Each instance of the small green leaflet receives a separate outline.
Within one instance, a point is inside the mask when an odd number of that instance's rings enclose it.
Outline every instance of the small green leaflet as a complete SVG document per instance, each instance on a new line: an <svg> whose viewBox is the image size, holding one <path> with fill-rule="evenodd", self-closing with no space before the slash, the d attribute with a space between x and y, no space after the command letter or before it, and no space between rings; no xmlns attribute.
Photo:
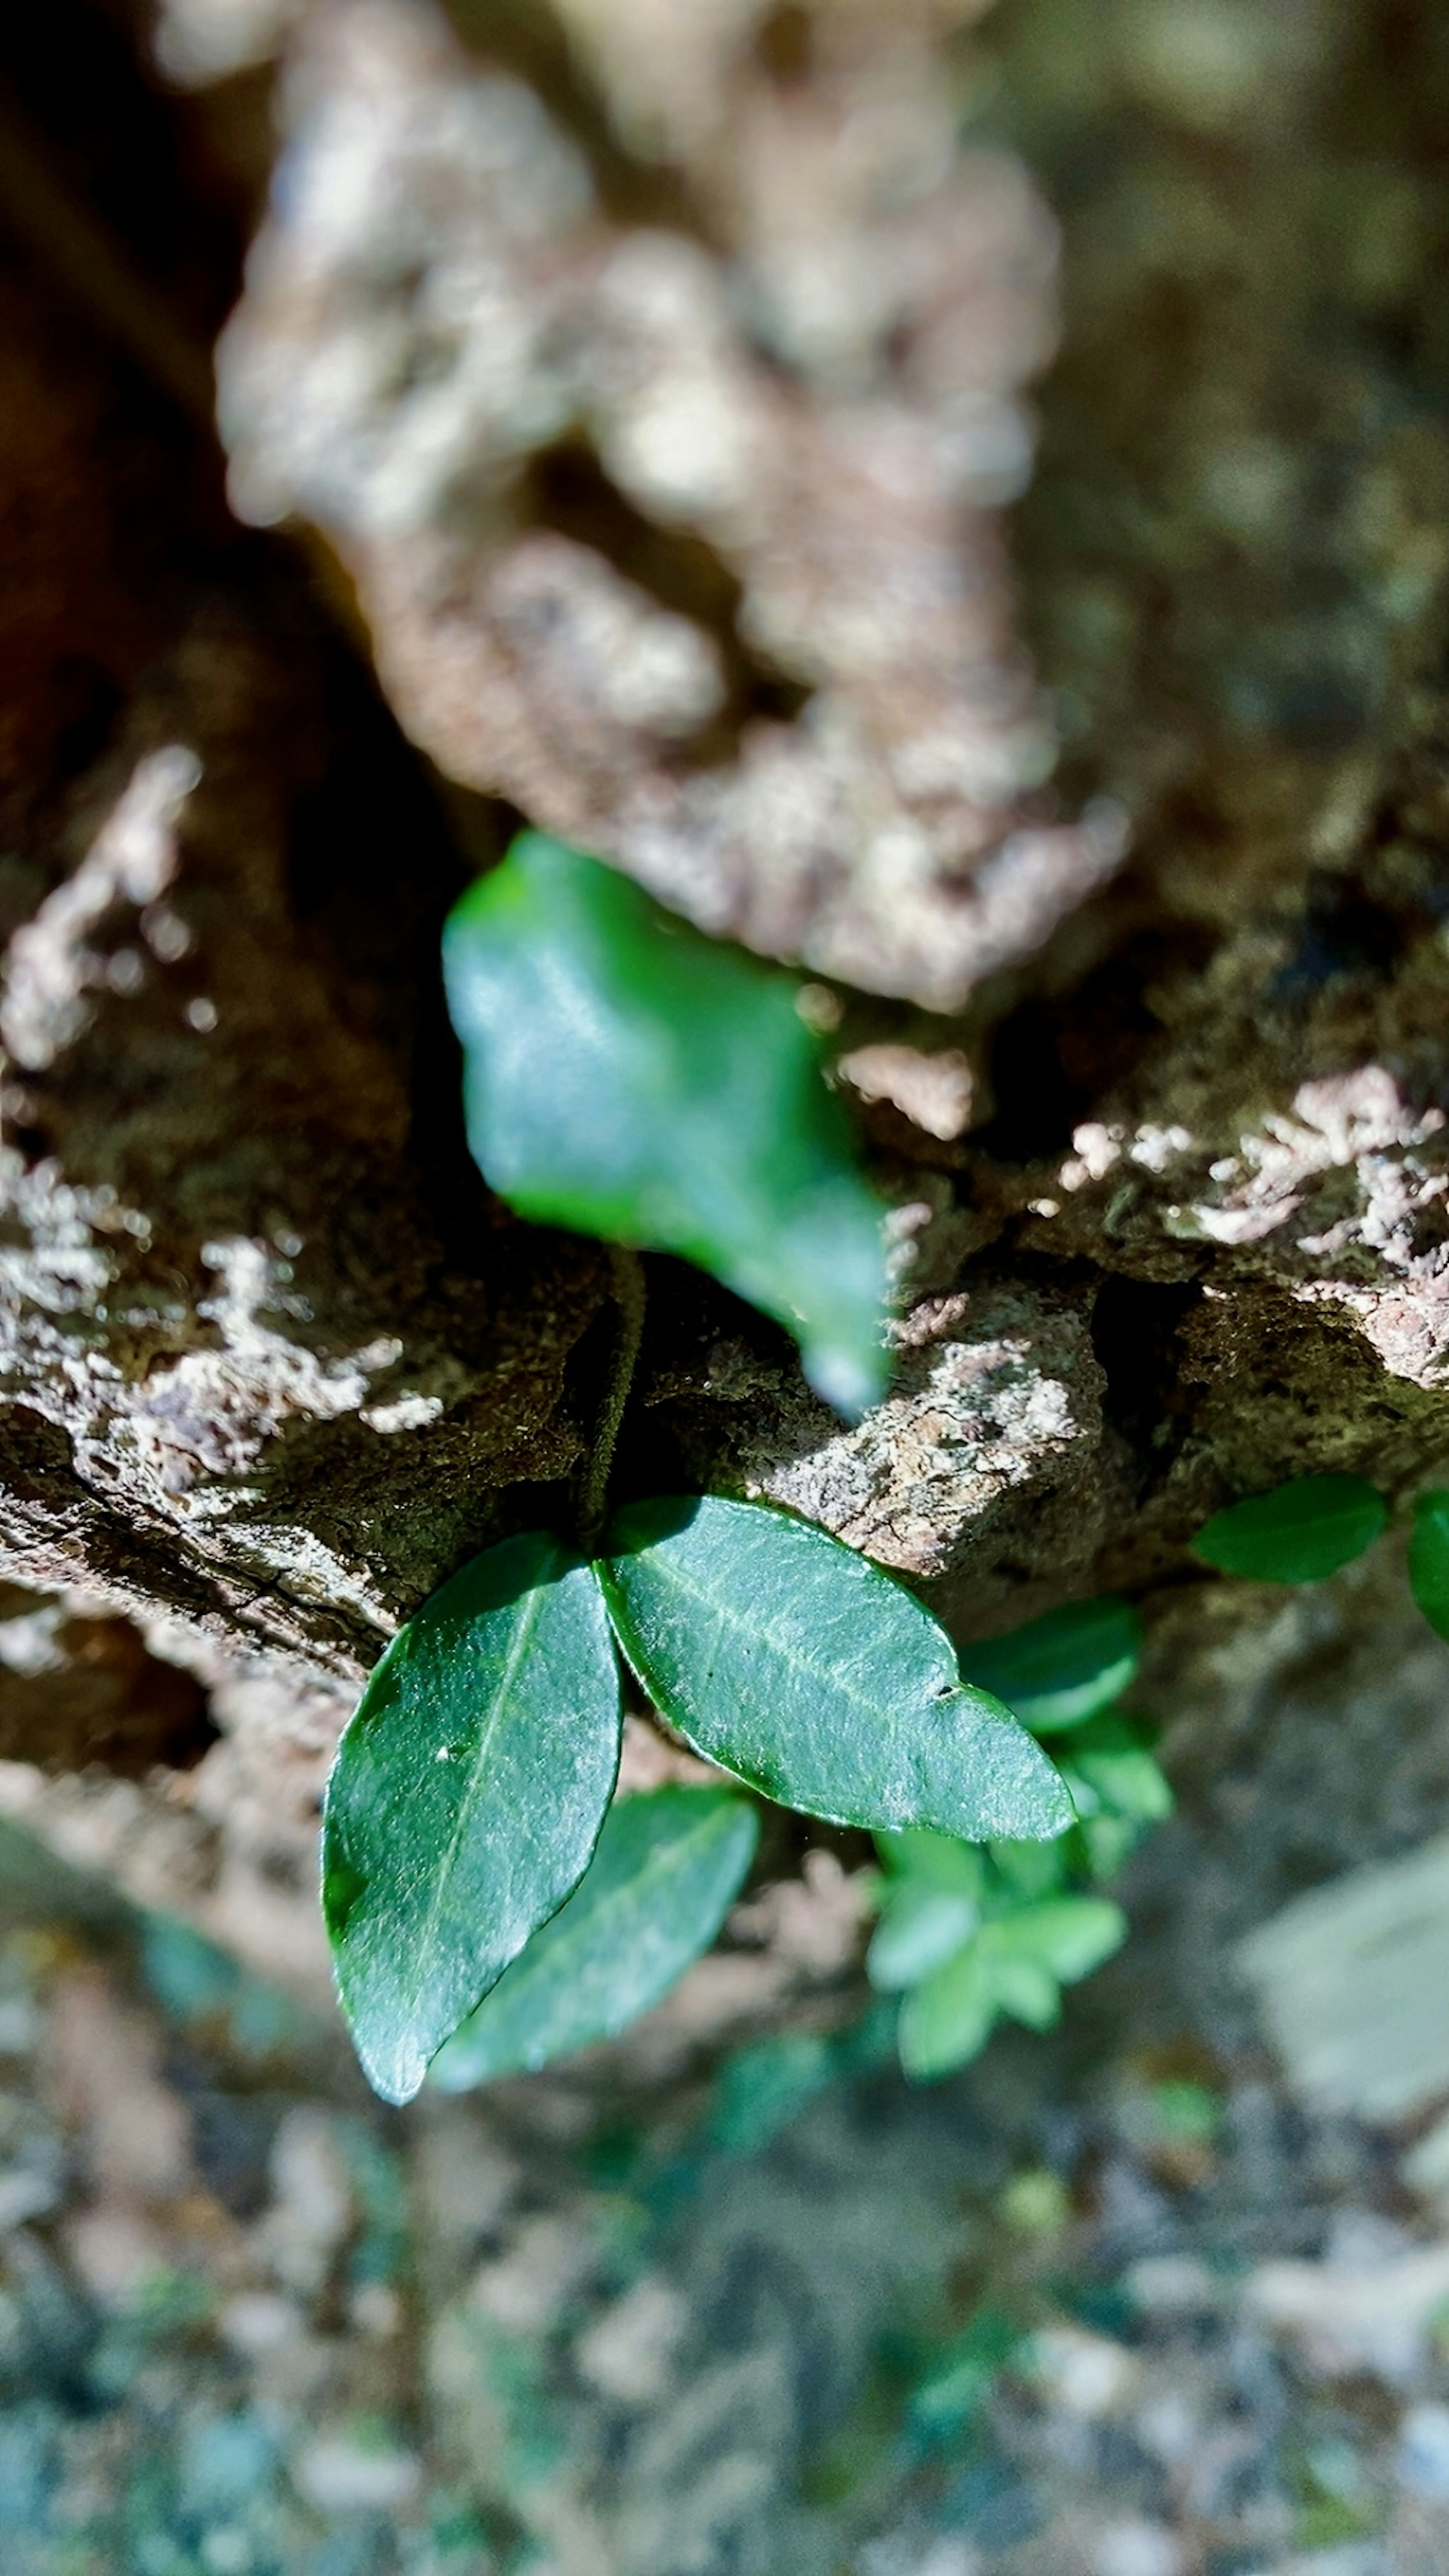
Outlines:
<svg viewBox="0 0 1449 2576"><path fill-rule="evenodd" d="M867 1972L873 1987L882 1992L900 1991L915 1984L956 1954L979 1926L979 1906L965 1894L917 1882L905 1882L890 1894L867 1954Z"/></svg>
<svg viewBox="0 0 1449 2576"><path fill-rule="evenodd" d="M1441 1489L1423 1492L1414 1504L1414 1521L1408 1549L1408 1571L1413 1596L1424 1617L1440 1636L1449 1638L1449 1493Z"/></svg>
<svg viewBox="0 0 1449 2576"><path fill-rule="evenodd" d="M401 2104L417 2092L432 2057L584 1876L609 1804L620 1754L621 1707L618 1669L598 1588L587 1565L547 1535L534 1533L486 1550L435 1592L386 1649L341 1740L326 1794L322 1898L340 1998L368 2080L386 2099Z"/></svg>
<svg viewBox="0 0 1449 2576"><path fill-rule="evenodd" d="M1037 2029L1048 2028L1059 2017L1059 1986L1084 1978L1119 1947L1129 1927L1120 1908L1104 1899L1074 1893L1011 1909L985 1924L960 1952L923 1977L905 1997L898 2029L902 2068L914 2080L929 2080L967 2063L980 2052L1001 2012Z"/></svg>
<svg viewBox="0 0 1449 2576"><path fill-rule="evenodd" d="M1130 1602L1111 1594L1051 1611L1003 1636L971 1644L960 1656L963 1676L1007 1705L1037 1735L1074 1728L1119 1697L1135 1676L1141 1652L1140 1623Z"/></svg>
<svg viewBox="0 0 1449 2576"><path fill-rule="evenodd" d="M968 1840L1056 1836L1073 1823L1072 1805L1058 1773L1031 1737L987 1694L960 1683L954 1650L943 1629L901 1585L818 1527L760 1505L707 1496L656 1500L626 1508L612 1524L600 1573L619 1644L663 1715L696 1749L780 1803L836 1822L886 1830L914 1824Z"/></svg>
<svg viewBox="0 0 1449 2576"><path fill-rule="evenodd" d="M457 904L444 933L444 971L451 1016L464 1048L466 1118L471 1149L489 1183L524 1216L693 1259L796 1334L812 1385L843 1412L858 1414L883 1393L889 1366L881 1332L886 1277L880 1206L859 1175L846 1114L825 1084L819 1045L795 1008L795 983L743 952L702 937L614 869L531 831Z"/></svg>
<svg viewBox="0 0 1449 2576"><path fill-rule="evenodd" d="M1023 1959L1040 1968L1059 1983L1076 1983L1111 1956L1125 1938L1128 1926L1121 1908L1104 1898L1066 1893L1011 1912L984 1927L980 1944L988 1960Z"/></svg>
<svg viewBox="0 0 1449 2576"><path fill-rule="evenodd" d="M1211 1517L1192 1542L1194 1554L1219 1570L1237 1576L1297 1585L1321 1580L1363 1553L1381 1534L1387 1522L1386 1504L1375 1488L1358 1476L1316 1475L1293 1480L1269 1492L1241 1500Z"/></svg>
<svg viewBox="0 0 1449 2576"><path fill-rule="evenodd" d="M752 1861L758 1835L758 1819L748 1802L732 1792L703 1788L670 1787L620 1800L610 1809L591 1866L568 1902L533 1939L435 2059L431 2079L446 2091L460 2091L500 2076L532 2069L622 2030L654 2006L713 1941Z"/></svg>
<svg viewBox="0 0 1449 2576"><path fill-rule="evenodd" d="M999 2007L978 1947L974 1942L911 1989L902 2006L898 2034L901 2064L908 2078L926 2082L965 2064L980 2053L990 2035Z"/></svg>

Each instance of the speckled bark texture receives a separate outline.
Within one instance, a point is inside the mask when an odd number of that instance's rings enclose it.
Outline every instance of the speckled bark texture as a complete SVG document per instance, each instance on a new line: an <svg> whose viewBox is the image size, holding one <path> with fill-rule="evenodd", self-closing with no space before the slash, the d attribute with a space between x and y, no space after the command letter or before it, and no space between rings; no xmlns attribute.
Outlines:
<svg viewBox="0 0 1449 2576"><path fill-rule="evenodd" d="M1183 1554L1194 1524L1227 1497L1311 1468L1362 1469L1402 1498L1449 1456L1449 439L1443 294L1449 38L1427 5L1025 0L990 14L947 0L429 6L429 0L172 0L150 13L66 4L15 42L23 157L0 206L0 294L12 387L2 414L0 1573L90 1621L126 1615L212 1691L226 1738L171 1795L203 1875L228 1832L298 1885L317 1775L350 1693L396 1620L490 1535L564 1515L608 1362L607 1270L598 1250L509 1220L467 1163L435 955L443 912L522 815L597 848L703 924L805 966L887 1199L901 1295L895 1389L849 1432L810 1399L780 1336L682 1267L652 1264L650 1327L619 1463L626 1489L706 1482L789 1502L916 1581L968 1633L1110 1582L1138 1589L1187 1671L1228 1610ZM73 1759L22 1634L0 1656L31 1692L34 1757ZM229 481L194 394L217 336Z"/></svg>

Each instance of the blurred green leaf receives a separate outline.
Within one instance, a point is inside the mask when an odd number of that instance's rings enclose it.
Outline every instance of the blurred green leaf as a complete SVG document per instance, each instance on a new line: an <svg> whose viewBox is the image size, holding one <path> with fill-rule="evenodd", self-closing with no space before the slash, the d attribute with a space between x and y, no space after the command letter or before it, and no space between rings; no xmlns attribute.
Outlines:
<svg viewBox="0 0 1449 2576"><path fill-rule="evenodd" d="M1145 1729L1114 1712L1108 1712L1074 1737L1061 1762L1062 1773L1082 1818L1113 1814L1144 1826L1164 1820L1173 1810L1173 1791L1149 1747Z"/></svg>
<svg viewBox="0 0 1449 2576"><path fill-rule="evenodd" d="M983 1940L981 1951L982 1965L998 2009L1038 2032L1054 2026L1061 2016L1060 1982L1038 1959L1006 1949L994 1949L988 1940Z"/></svg>
<svg viewBox="0 0 1449 2576"><path fill-rule="evenodd" d="M1021 2338L1018 2330L1001 2310L983 2306L913 2391L908 2408L909 2427L918 2444L933 2445L960 2433L977 2414Z"/></svg>
<svg viewBox="0 0 1449 2576"><path fill-rule="evenodd" d="M341 1740L327 1791L323 1851L323 1905L342 2005L368 2080L387 2100L402 2103L418 2091L431 2058L580 1880L590 1860L612 1793L622 1733L619 1674L597 1585L586 1563L537 1532L486 1550L435 1592L386 1649Z"/></svg>
<svg viewBox="0 0 1449 2576"><path fill-rule="evenodd" d="M973 1643L960 1654L963 1676L1005 1703L1038 1736L1074 1728L1121 1695L1136 1674L1141 1652L1140 1624L1135 1610L1127 1600L1111 1594L1064 1606L999 1637Z"/></svg>
<svg viewBox="0 0 1449 2576"><path fill-rule="evenodd" d="M899 2048L903 2070L912 2080L928 2081L962 2066L981 2053L997 2016L997 2002L979 1943L973 1942L961 1953L912 1987L903 2001L899 2027Z"/></svg>
<svg viewBox="0 0 1449 2576"><path fill-rule="evenodd" d="M1126 1936L1128 1923L1120 1907L1101 1897L1073 1894L1048 1899L1007 1913L987 1924L980 1937L980 1946L993 1958L1015 1957L1036 1963L1060 1983L1076 1983L1111 1956Z"/></svg>
<svg viewBox="0 0 1449 2576"><path fill-rule="evenodd" d="M971 1898L955 1891L918 1882L899 1882L870 1943L865 1967L872 1984L882 1992L902 1991L951 1958L976 1929L980 1911Z"/></svg>
<svg viewBox="0 0 1449 2576"><path fill-rule="evenodd" d="M1143 1828L1130 1819L1121 1816L1101 1814L1083 1817L1079 1829L1081 1843L1090 1876L1097 1881L1108 1881L1117 1874L1142 1838Z"/></svg>
<svg viewBox="0 0 1449 2576"><path fill-rule="evenodd" d="M877 1848L893 1877L911 1880L964 1896L979 1905L985 1878L985 1860L980 1848L955 1838L916 1828L907 1828L897 1832L878 1832L875 1837Z"/></svg>
<svg viewBox="0 0 1449 2576"><path fill-rule="evenodd" d="M954 1650L942 1627L900 1584L820 1528L764 1506L697 1495L635 1504L618 1515L608 1535L600 1575L619 1642L661 1712L694 1748L780 1803L836 1822L886 1830L916 1823L970 1840L996 1833L1048 1837L1069 1827L1073 1811L1058 1774L1031 1736L986 1694L959 1685Z"/></svg>
<svg viewBox="0 0 1449 2576"><path fill-rule="evenodd" d="M1034 1899L1057 1890L1064 1881L1071 1858L1070 1843L1066 1840L1048 1845L999 1839L990 1845L991 1861L1000 1878L1016 1897Z"/></svg>
<svg viewBox="0 0 1449 2576"><path fill-rule="evenodd" d="M886 1278L880 1206L858 1173L847 1117L825 1082L819 1045L796 1009L793 980L739 950L709 940L669 913L618 871L531 831L457 904L444 933L444 970L451 1015L464 1048L468 1141L489 1183L524 1216L691 1258L796 1334L811 1384L843 1413L858 1414L883 1393L889 1368L881 1329Z"/></svg>
<svg viewBox="0 0 1449 2576"><path fill-rule="evenodd" d="M836 2074L836 2057L829 2038L819 2033L782 2033L733 2052L721 2069L710 2128L712 2142L729 2154L757 2154L782 2132L806 2103L830 2084Z"/></svg>
<svg viewBox="0 0 1449 2576"><path fill-rule="evenodd" d="M1194 1554L1218 1570L1241 1577L1294 1584L1320 1581L1364 1552L1382 1533L1388 1516L1384 1500L1373 1486L1356 1476L1318 1475L1294 1480L1266 1493L1246 1498L1213 1515L1192 1542Z"/></svg>
<svg viewBox="0 0 1449 2576"><path fill-rule="evenodd" d="M442 2090L458 2092L508 2073L533 2069L622 2030L654 2006L713 1941L752 1860L759 1824L749 1802L726 1790L674 1786L620 1800L611 1807L588 1871L561 1910L539 1931L433 2062L432 2079Z"/></svg>
<svg viewBox="0 0 1449 2576"><path fill-rule="evenodd" d="M1449 1492L1439 1489L1422 1493L1415 1502L1413 1527L1408 1548L1408 1571L1413 1597L1425 1618L1441 1637L1449 1638Z"/></svg>

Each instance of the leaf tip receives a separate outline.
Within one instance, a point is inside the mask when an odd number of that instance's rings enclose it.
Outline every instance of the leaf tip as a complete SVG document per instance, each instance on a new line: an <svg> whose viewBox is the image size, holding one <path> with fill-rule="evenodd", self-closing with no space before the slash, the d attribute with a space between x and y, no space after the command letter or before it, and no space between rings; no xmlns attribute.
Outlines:
<svg viewBox="0 0 1449 2576"><path fill-rule="evenodd" d="M884 1347L862 1339L854 1343L809 1341L802 1346L804 1372L813 1390L848 1422L857 1422L886 1395L891 1373L890 1353Z"/></svg>

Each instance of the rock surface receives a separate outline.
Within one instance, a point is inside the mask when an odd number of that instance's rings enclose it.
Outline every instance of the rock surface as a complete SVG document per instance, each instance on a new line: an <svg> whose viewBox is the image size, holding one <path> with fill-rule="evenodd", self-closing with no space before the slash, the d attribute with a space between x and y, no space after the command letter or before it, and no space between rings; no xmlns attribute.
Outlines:
<svg viewBox="0 0 1449 2576"><path fill-rule="evenodd" d="M0 285L16 390L4 417L0 1037L0 1569L62 1618L134 1618L152 1651L200 1678L227 1739L166 1795L209 1869L228 1840L298 1887L326 1748L379 1641L474 1546L566 1509L606 1358L601 1257L508 1220L466 1162L435 961L442 912L523 811L593 840L693 914L860 989L815 989L889 1199L902 1291L896 1390L848 1434L812 1404L779 1337L685 1270L662 1263L619 1472L627 1485L717 1481L791 1501L917 1580L967 1630L1112 1582L1142 1593L1179 1710L1178 1775L1208 1821L1279 1753L1245 1741L1212 1659L1277 1651L1268 1602L1187 1574L1184 1539L1221 1500L1308 1468L1361 1469L1402 1499L1449 1455L1449 970L1442 658L1449 584L1438 141L1449 78L1435 12L1366 0L1248 16L1215 0L1025 0L998 19L952 6L458 8L452 29L418 0L167 0L157 40L170 89L140 74L151 21L69 1L18 40L13 79L40 193L8 197ZM1358 1849L1316 1808L1308 1839L1327 1868L1423 1838L1439 1778L1401 1704L1348 1681ZM337 562L236 525L187 391L237 294L249 232L248 288L223 337L222 410L241 507L314 519L355 580L391 713L362 664ZM284 146L269 212L268 63L281 47ZM1379 1636L1413 1699L1416 1645L1385 1594ZM16 1696L5 1748L56 1748ZM1042 418L1038 482L1004 520L1027 475L1031 380ZM1259 1911L1283 1896L1281 1839L1263 1859Z"/></svg>

